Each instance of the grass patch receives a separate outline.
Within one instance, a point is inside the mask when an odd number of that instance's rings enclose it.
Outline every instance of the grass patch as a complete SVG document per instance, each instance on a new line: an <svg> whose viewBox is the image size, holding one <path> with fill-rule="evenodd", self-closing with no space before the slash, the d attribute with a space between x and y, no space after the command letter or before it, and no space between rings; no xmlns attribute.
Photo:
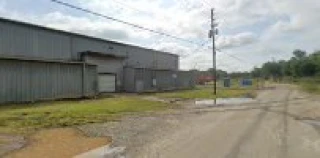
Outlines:
<svg viewBox="0 0 320 158"><path fill-rule="evenodd" d="M296 80L296 83L305 91L310 92L308 93L320 94L320 79L319 77L317 78L305 78Z"/></svg>
<svg viewBox="0 0 320 158"><path fill-rule="evenodd" d="M172 98L191 99L210 99L219 98L238 97L245 97L243 96L250 97L254 97L256 96L256 92L251 88L235 88L229 89L219 88L217 91L217 96L214 96L213 93L213 89L209 87L199 87L193 90L187 90L175 92L157 93L156 96L166 98Z"/></svg>
<svg viewBox="0 0 320 158"><path fill-rule="evenodd" d="M161 110L165 109L167 105L163 103L144 100L134 97L120 97L118 98L111 98L95 100L75 101L62 101L58 102L44 103L21 105L12 105L0 106L0 132L11 132L22 133L42 128L61 127L85 124L90 123L98 123L118 119L121 115L129 113L153 111Z"/></svg>
<svg viewBox="0 0 320 158"><path fill-rule="evenodd" d="M0 145L7 144L7 141L3 140L0 139Z"/></svg>
<svg viewBox="0 0 320 158"><path fill-rule="evenodd" d="M320 89L319 85L316 85L308 83L303 83L300 85L302 88L302 89L308 92L313 93L320 94Z"/></svg>

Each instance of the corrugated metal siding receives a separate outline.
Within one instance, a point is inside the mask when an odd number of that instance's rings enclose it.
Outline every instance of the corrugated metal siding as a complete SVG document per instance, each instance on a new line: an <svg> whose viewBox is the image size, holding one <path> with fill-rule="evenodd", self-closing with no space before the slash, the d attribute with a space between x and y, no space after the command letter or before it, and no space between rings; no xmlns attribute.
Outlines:
<svg viewBox="0 0 320 158"><path fill-rule="evenodd" d="M29 99L28 101L30 100L31 96L30 91L27 93L22 90L27 89L31 90L32 85L31 84L31 77L27 74L29 74L31 70L27 63L23 62L19 63L14 63L6 61L1 61L0 64L0 98L0 103L7 102L21 101L25 99L25 100Z"/></svg>
<svg viewBox="0 0 320 158"><path fill-rule="evenodd" d="M125 68L125 83L124 90L127 92L138 92L136 89L140 90L139 92L154 91L161 90L159 91L166 90L185 89L194 88L195 86L195 77L193 72L185 71L176 71L164 70L133 68ZM142 82L143 84L143 89L137 88ZM156 79L156 86L153 85L153 79ZM133 80L131 76L135 76Z"/></svg>
<svg viewBox="0 0 320 158"><path fill-rule="evenodd" d="M124 68L124 75L123 79L124 83L124 91L129 92L135 92L135 69L133 68L126 67L128 68Z"/></svg>
<svg viewBox="0 0 320 158"><path fill-rule="evenodd" d="M114 74L122 73L123 69L123 59L119 58L106 57L102 57L86 56L85 59L86 63L91 63L89 64L97 65L98 74L99 73L116 73Z"/></svg>
<svg viewBox="0 0 320 158"><path fill-rule="evenodd" d="M174 55L161 52L152 50L135 48L133 47L128 47L127 51L128 53L127 66L131 67L140 68L158 69L169 70L178 70L179 68L179 57Z"/></svg>
<svg viewBox="0 0 320 158"><path fill-rule="evenodd" d="M180 71L178 72L177 73L177 87L181 89L194 88L195 86L195 76L194 72L190 71Z"/></svg>
<svg viewBox="0 0 320 158"><path fill-rule="evenodd" d="M64 60L68 61L75 60L80 60L79 52L91 51L120 56L126 56L128 57L126 66L130 66L138 68L148 68L159 69L178 70L178 57L173 55L161 52L128 45L117 44L115 43L77 35L65 33L48 29L41 29L37 27L17 24L8 22L4 20L0 20L0 55L7 56L34 58L41 58L49 60Z"/></svg>
<svg viewBox="0 0 320 158"><path fill-rule="evenodd" d="M174 76L175 72L169 71L156 71L157 88L160 90L164 90L173 89L176 87L176 78L174 78Z"/></svg>
<svg viewBox="0 0 320 158"><path fill-rule="evenodd" d="M124 62L122 58L106 57L102 57L86 56L85 58L85 62L90 64L97 65L97 69L98 73L109 73L116 74L117 82L117 86L116 84L117 90L117 91L123 89L123 72Z"/></svg>
<svg viewBox="0 0 320 158"><path fill-rule="evenodd" d="M140 68L154 68L156 66L155 63L154 55L152 51L145 50L137 48L132 47L128 47L127 53L128 52L127 66L131 67Z"/></svg>
<svg viewBox="0 0 320 158"><path fill-rule="evenodd" d="M96 66L88 65L86 67L86 73L85 71L86 76L85 81L86 82L85 85L86 86L85 91L85 95L88 96L93 96L97 94L98 90L98 75L97 68Z"/></svg>
<svg viewBox="0 0 320 158"><path fill-rule="evenodd" d="M34 101L41 100L48 100L62 98L75 98L83 96L82 81L82 71L83 69L82 64L50 63L30 61L6 60L0 60L0 103L7 103L9 102L14 103ZM96 80L89 78L86 82L87 86L88 94L95 94L94 88L89 88ZM89 67L88 71L89 71L88 75L92 75L95 70L95 67Z"/></svg>
<svg viewBox="0 0 320 158"><path fill-rule="evenodd" d="M67 35L50 31L41 30L36 28L16 25L0 21L0 55L9 56L14 56L34 58L54 59L65 60L70 60L71 56L70 37Z"/></svg>
<svg viewBox="0 0 320 158"><path fill-rule="evenodd" d="M81 77L82 73L81 65L72 65L53 63L47 64L49 63L30 63L31 71L30 75L32 79L32 97L35 101L38 98L48 99L59 98L70 98L77 97L82 95L82 91L81 87L82 81ZM27 90L24 91L28 92Z"/></svg>
<svg viewBox="0 0 320 158"><path fill-rule="evenodd" d="M112 43L92 39L88 38L72 36L72 56L73 60L78 60L80 59L79 52L85 52L87 51L98 52L112 55L121 56L126 56L126 47L121 45L117 45Z"/></svg>
<svg viewBox="0 0 320 158"><path fill-rule="evenodd" d="M159 52L157 52L156 54L155 52L155 57L157 68L157 69L174 70L178 70L179 68L179 60L178 56L170 55L172 54L167 54Z"/></svg>
<svg viewBox="0 0 320 158"><path fill-rule="evenodd" d="M156 87L153 87L152 82L152 81L154 77L154 72L152 70L148 69L135 69L135 82L143 82L143 88L146 92L147 91L155 90Z"/></svg>

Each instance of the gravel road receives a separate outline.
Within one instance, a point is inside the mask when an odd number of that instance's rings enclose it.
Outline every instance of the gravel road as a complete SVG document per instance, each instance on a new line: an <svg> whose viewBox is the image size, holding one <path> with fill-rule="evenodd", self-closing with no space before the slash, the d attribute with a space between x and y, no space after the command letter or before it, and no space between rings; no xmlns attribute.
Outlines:
<svg viewBox="0 0 320 158"><path fill-rule="evenodd" d="M93 136L112 136L114 141L114 146L126 146L127 158L192 158L196 157L207 158L299 158L316 158L320 157L320 128L315 124L311 124L307 121L320 121L320 101L317 96L312 96L300 92L287 85L279 85L275 89L265 90L260 92L256 101L251 103L234 106L228 105L213 107L205 105L196 105L188 103L182 108L165 113L142 116L133 116L125 118L118 122L89 125L78 127L86 133Z"/></svg>

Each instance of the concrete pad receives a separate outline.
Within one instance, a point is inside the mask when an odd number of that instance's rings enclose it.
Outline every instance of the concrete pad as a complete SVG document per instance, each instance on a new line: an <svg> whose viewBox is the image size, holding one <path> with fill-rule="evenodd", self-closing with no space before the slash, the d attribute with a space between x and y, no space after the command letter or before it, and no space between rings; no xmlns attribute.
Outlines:
<svg viewBox="0 0 320 158"><path fill-rule="evenodd" d="M125 158L125 147L115 147L113 148L109 146L111 145L107 145L96 149L94 149L88 152L75 156L74 158Z"/></svg>

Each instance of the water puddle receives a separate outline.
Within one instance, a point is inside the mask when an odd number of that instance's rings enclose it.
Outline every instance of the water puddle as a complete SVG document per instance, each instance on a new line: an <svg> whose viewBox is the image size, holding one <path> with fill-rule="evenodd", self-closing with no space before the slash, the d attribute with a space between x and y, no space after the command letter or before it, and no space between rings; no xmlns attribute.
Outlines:
<svg viewBox="0 0 320 158"><path fill-rule="evenodd" d="M320 121L312 120L305 120L302 122L304 122L313 126L315 126L320 127Z"/></svg>
<svg viewBox="0 0 320 158"><path fill-rule="evenodd" d="M206 100L199 100L195 101L195 104L198 105L209 105L213 106L226 105L237 105L242 104L255 102L257 100L255 100L251 98L216 98L218 99Z"/></svg>

